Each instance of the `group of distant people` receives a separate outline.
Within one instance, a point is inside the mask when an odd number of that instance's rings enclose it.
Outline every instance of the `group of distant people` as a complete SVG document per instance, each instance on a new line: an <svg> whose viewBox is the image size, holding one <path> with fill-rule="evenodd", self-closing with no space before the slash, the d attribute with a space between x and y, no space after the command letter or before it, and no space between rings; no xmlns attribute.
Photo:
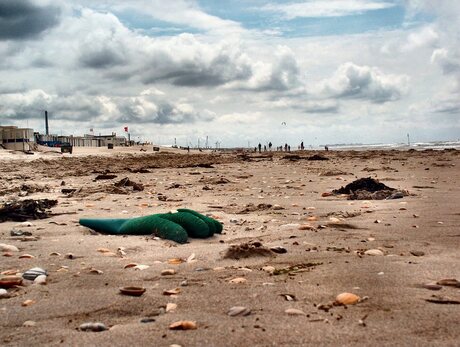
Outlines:
<svg viewBox="0 0 460 347"><path fill-rule="evenodd" d="M285 142L284 146L280 146L276 147L276 151L281 151L290 152L291 150L291 146L286 143ZM263 147L263 151L266 152L267 150L267 145L262 145L260 142L257 147L254 148L254 152L258 152L261 153ZM302 141L298 147L298 150L303 150L305 149L304 142ZM268 145L268 151L272 151L272 146L273 146L271 142L269 142ZM327 151L330 150L329 149L327 145L325 147L326 152Z"/></svg>

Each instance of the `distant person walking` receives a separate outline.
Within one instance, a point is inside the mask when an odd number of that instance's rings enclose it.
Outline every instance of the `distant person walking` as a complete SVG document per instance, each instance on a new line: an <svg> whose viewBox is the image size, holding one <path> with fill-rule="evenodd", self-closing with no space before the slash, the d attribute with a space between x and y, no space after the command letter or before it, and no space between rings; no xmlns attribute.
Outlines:
<svg viewBox="0 0 460 347"><path fill-rule="evenodd" d="M258 150L260 154L261 152L261 150L262 146L260 142L258 145Z"/></svg>
<svg viewBox="0 0 460 347"><path fill-rule="evenodd" d="M269 151L273 150L272 149L272 144L270 141L268 147L269 145Z"/></svg>
<svg viewBox="0 0 460 347"><path fill-rule="evenodd" d="M302 141L300 145L300 149L303 150L304 150L304 142Z"/></svg>

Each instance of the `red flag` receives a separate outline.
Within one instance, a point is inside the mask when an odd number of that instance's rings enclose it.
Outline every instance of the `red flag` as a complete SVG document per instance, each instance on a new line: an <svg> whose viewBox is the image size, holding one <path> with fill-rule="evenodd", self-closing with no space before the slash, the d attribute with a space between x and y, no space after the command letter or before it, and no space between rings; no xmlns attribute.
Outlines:
<svg viewBox="0 0 460 347"><path fill-rule="evenodd" d="M126 125L124 128L125 133L126 132L128 132L128 127Z"/></svg>

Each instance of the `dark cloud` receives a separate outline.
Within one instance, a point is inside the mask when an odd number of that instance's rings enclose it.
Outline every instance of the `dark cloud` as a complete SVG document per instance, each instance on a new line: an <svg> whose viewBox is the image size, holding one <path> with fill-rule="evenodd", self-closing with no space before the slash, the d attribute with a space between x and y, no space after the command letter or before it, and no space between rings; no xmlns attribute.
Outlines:
<svg viewBox="0 0 460 347"><path fill-rule="evenodd" d="M82 66L95 69L102 69L111 67L125 63L125 59L122 54L122 53L113 49L105 47L99 49L96 47L95 49L88 51L84 50L79 57L79 61Z"/></svg>
<svg viewBox="0 0 460 347"><path fill-rule="evenodd" d="M181 60L177 60L170 56L165 54L159 54L154 57L151 62L147 62L148 68L143 78L144 84L150 84L159 81L170 81L173 85L178 86L190 87L207 86L211 87L221 85L232 81L248 79L252 73L251 66L245 62L234 61L231 57L221 53L208 62L204 60L191 60L187 59Z"/></svg>
<svg viewBox="0 0 460 347"><path fill-rule="evenodd" d="M17 40L33 38L37 36L44 31L58 24L60 17L60 8L55 6L40 6L35 4L29 0L2 0L0 3L0 40Z"/></svg>
<svg viewBox="0 0 460 347"><path fill-rule="evenodd" d="M48 110L50 118L58 120L70 120L78 122L85 122L95 119L103 113L102 104L95 98L82 95L64 96L49 96L42 92L32 94L16 94L15 98L2 97L0 94L0 112L4 118L15 120L34 119L38 119L43 118L44 110Z"/></svg>

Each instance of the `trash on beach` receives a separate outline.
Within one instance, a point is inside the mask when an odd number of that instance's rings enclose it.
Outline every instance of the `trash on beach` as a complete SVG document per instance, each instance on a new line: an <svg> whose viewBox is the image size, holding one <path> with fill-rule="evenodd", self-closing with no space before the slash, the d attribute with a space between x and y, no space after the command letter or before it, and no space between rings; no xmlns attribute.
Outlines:
<svg viewBox="0 0 460 347"><path fill-rule="evenodd" d="M39 199L35 200L31 199L25 199L27 200L7 202L0 206L0 222L11 221L15 221L22 222L31 219L42 219L51 217L50 211L46 211L57 204L57 200L43 199Z"/></svg>
<svg viewBox="0 0 460 347"><path fill-rule="evenodd" d="M178 209L177 211L168 213L156 214L129 219L92 219L84 218L79 220L80 224L99 232L115 235L154 235L164 239L171 240L179 243L183 243L187 242L188 237L201 238L207 238L212 236L216 233L220 234L223 228L222 224L214 219L189 209Z"/></svg>
<svg viewBox="0 0 460 347"><path fill-rule="evenodd" d="M47 271L41 268L37 267L35 267L24 272L22 276L24 279L31 280L31 281L35 280L38 276L43 275L47 276Z"/></svg>
<svg viewBox="0 0 460 347"><path fill-rule="evenodd" d="M389 187L382 183L370 177L365 178L361 178L350 183L345 186L338 189L332 191L333 195L347 194L349 200L382 200L397 199L402 198L409 195L408 191L399 190Z"/></svg>

